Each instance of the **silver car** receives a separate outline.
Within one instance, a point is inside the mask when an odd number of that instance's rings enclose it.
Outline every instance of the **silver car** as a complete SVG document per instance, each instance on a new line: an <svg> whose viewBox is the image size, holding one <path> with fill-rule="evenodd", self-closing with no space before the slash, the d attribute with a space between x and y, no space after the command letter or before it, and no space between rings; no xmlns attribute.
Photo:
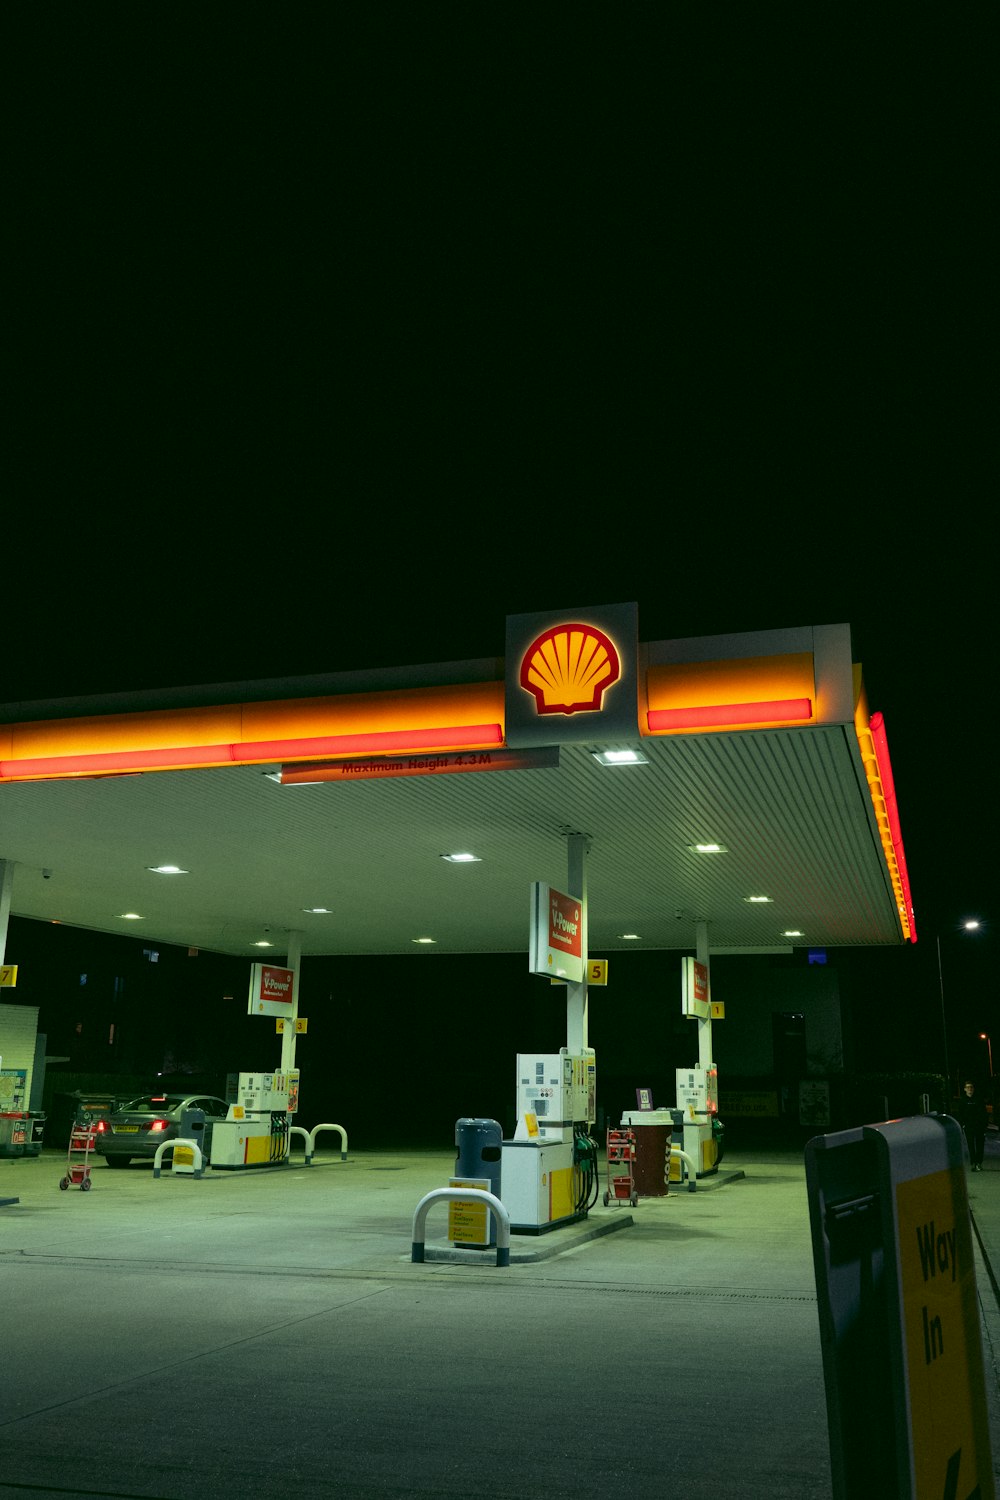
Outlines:
<svg viewBox="0 0 1000 1500"><path fill-rule="evenodd" d="M210 1134L209 1127L217 1121L226 1119L229 1107L221 1098L199 1094L190 1095L172 1093L143 1095L126 1102L119 1101L108 1117L97 1121L93 1148L97 1154L104 1157L110 1167L126 1167L132 1159L152 1160L161 1144L181 1138L181 1115L188 1110L203 1110L206 1139ZM202 1144L202 1150L207 1154L207 1144Z"/></svg>

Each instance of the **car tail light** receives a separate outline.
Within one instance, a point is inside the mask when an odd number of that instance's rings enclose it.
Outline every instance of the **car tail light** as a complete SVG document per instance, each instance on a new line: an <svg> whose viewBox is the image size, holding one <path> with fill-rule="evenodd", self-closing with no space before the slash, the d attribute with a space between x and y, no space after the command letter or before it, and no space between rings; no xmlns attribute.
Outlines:
<svg viewBox="0 0 1000 1500"><path fill-rule="evenodd" d="M103 1119L99 1119L96 1123L95 1128L95 1133L105 1133L108 1128L107 1122Z"/></svg>
<svg viewBox="0 0 1000 1500"><path fill-rule="evenodd" d="M158 1119L151 1122L148 1128L153 1132L161 1132L167 1129L169 1122L163 1119Z"/></svg>

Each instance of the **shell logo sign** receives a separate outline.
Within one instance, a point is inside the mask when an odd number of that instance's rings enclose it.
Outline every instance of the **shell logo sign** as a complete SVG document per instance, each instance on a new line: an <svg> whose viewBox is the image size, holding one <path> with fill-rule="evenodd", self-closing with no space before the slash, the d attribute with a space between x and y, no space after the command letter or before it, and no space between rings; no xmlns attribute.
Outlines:
<svg viewBox="0 0 1000 1500"><path fill-rule="evenodd" d="M598 740L633 739L639 735L637 667L638 651L637 604L573 605L560 609L507 616L504 679L504 736L507 749L531 749Z"/></svg>
<svg viewBox="0 0 1000 1500"><path fill-rule="evenodd" d="M550 628L533 641L521 659L520 686L535 697L537 714L570 714L601 709L604 692L620 679L621 663L616 646L605 633L592 625L569 623Z"/></svg>

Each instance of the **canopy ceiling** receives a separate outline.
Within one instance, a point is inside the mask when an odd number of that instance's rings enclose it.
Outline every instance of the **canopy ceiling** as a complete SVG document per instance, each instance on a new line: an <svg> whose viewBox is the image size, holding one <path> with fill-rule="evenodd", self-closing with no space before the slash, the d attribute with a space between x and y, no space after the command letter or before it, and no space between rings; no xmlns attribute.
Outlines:
<svg viewBox="0 0 1000 1500"><path fill-rule="evenodd" d="M626 949L694 949L697 921L707 921L712 951L900 944L906 937L877 787L874 793L855 711L821 712L831 629L845 639L846 627L804 627L796 632L649 644L640 649L640 683L658 662L695 674L723 653L745 660L815 645L817 704L808 723L613 738L640 751L644 763L606 766L594 758L606 739L560 744L536 769L371 776L290 786L275 780L283 760L130 773L11 779L0 785L0 859L7 861L12 915L258 958L263 939L283 954L289 931L299 932L304 955L527 952L530 887L537 880L567 891L568 834L585 835L590 954ZM415 688L502 680L505 663L476 661L291 682L217 685L111 701L9 706L1 715L11 732L0 770L16 772L17 726L27 724L96 735L95 725L148 724L150 717L224 704L376 702L391 713L396 695ZM452 863L442 856L470 852L478 862ZM179 865L185 874L153 874L162 865ZM708 843L723 846L719 853L694 852Z"/></svg>

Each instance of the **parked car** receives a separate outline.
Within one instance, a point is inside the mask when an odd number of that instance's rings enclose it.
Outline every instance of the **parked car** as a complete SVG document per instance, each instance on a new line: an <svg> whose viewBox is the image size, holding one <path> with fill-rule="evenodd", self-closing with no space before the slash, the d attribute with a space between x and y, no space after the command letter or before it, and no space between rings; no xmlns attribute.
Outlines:
<svg viewBox="0 0 1000 1500"><path fill-rule="evenodd" d="M97 1120L94 1149L97 1154L104 1157L110 1167L126 1167L133 1158L152 1160L160 1144L180 1138L182 1112L191 1109L202 1110L205 1116L205 1134L207 1139L210 1125L226 1118L229 1107L222 1099L214 1096L177 1094L147 1094L127 1101L119 1101L108 1117Z"/></svg>

